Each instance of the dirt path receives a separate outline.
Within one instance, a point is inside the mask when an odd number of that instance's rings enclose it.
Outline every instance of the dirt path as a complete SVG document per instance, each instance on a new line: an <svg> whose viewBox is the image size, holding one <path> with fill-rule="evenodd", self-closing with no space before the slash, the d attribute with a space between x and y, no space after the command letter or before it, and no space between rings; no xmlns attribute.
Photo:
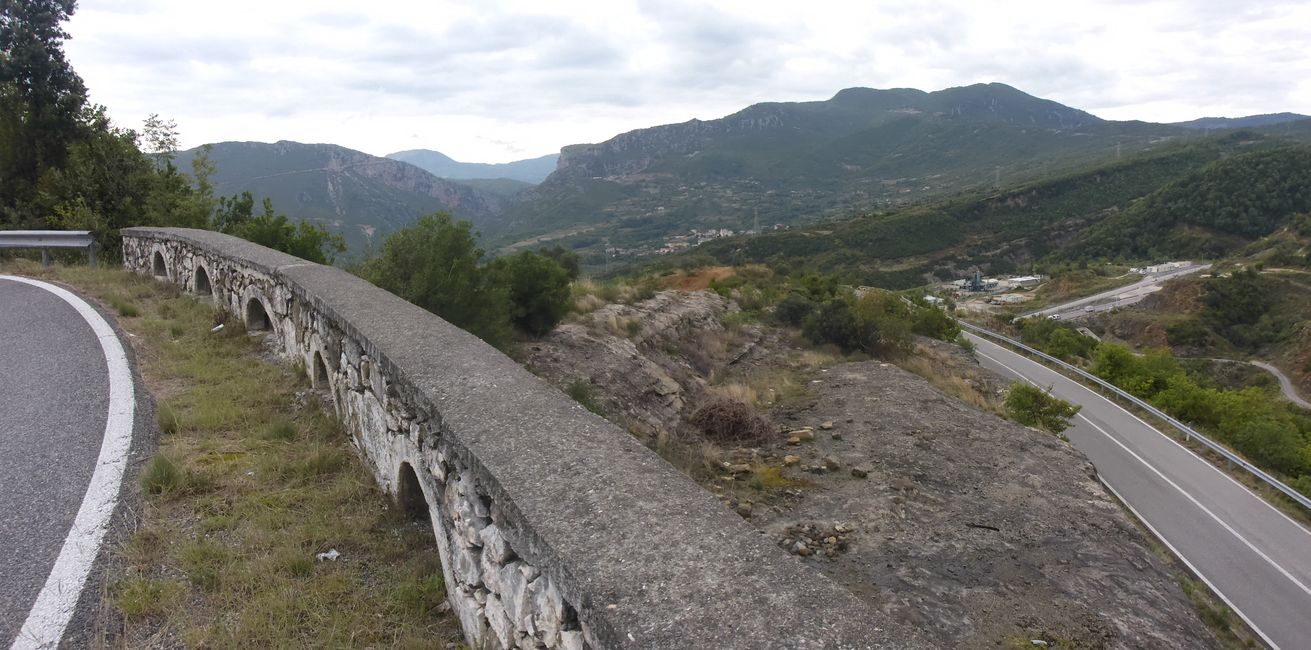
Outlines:
<svg viewBox="0 0 1311 650"><path fill-rule="evenodd" d="M1249 361L1217 358L1209 358L1210 361L1237 363L1244 363L1258 367L1268 372L1278 380L1281 391L1285 398L1303 408L1311 410L1311 403L1299 395L1291 379L1276 367L1266 362L1253 360Z"/></svg>

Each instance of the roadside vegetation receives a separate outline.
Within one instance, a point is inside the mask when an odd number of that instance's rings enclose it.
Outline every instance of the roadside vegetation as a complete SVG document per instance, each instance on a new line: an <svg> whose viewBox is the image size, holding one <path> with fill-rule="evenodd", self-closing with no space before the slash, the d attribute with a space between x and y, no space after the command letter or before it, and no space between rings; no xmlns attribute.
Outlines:
<svg viewBox="0 0 1311 650"><path fill-rule="evenodd" d="M469 221L454 221L448 213L441 212L422 217L413 225L396 231L384 240L380 253L363 261L355 270L360 276L472 333L495 347L506 351L516 335L540 336L550 332L572 308L575 301L569 285L578 275L577 255L559 248L539 252L526 251L485 262Z"/></svg>
<svg viewBox="0 0 1311 650"><path fill-rule="evenodd" d="M1271 392L1258 387L1224 388L1198 373L1191 372L1167 349L1149 349L1140 355L1121 344L1096 341L1077 332L1070 325L1040 318L1032 318L1021 322L1018 329L1024 342L1065 360L1087 368L1092 373L1223 442L1253 463L1285 479L1291 487L1311 496L1311 417ZM1245 304L1260 297L1240 292L1219 294L1225 305L1231 299ZM1220 309L1215 317L1226 323L1229 309ZM1238 310L1242 321L1252 322L1250 311ZM1237 274L1234 282L1245 283L1251 279ZM1258 329L1240 329L1249 335ZM1235 326L1251 328L1239 321Z"/></svg>
<svg viewBox="0 0 1311 650"><path fill-rule="evenodd" d="M433 534L428 521L411 522L379 488L339 427L323 394L311 390L302 371L269 360L261 340L208 304L153 279L121 271L77 267L44 269L31 262L7 262L3 271L65 283L117 313L147 387L158 402L159 450L139 473L141 501L135 527L111 564L102 614L102 644L107 647L427 647L460 640L458 625L444 609L445 592ZM315 559L336 550L335 559Z"/></svg>
<svg viewBox="0 0 1311 650"><path fill-rule="evenodd" d="M1070 420L1080 411L1081 407L1055 397L1050 394L1050 389L1045 390L1022 382L1016 382L1006 392L1005 405L1006 413L1018 423L1033 427L1037 427L1054 434L1059 434L1070 426Z"/></svg>

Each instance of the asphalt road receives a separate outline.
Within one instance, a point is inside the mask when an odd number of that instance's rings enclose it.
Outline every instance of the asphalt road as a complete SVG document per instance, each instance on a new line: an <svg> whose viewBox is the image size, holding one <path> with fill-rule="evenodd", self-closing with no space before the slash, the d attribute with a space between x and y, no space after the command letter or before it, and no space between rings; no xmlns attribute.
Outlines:
<svg viewBox="0 0 1311 650"><path fill-rule="evenodd" d="M1148 275L1136 283L1037 311L1026 313L1022 317L1055 315L1060 319L1074 319L1086 314L1106 311L1137 303L1150 294L1160 290L1161 284L1170 279L1197 272L1210 268L1210 264L1200 264L1157 274Z"/></svg>
<svg viewBox="0 0 1311 650"><path fill-rule="evenodd" d="M18 636L57 563L69 551L62 551L76 520L86 522L83 504L107 435L111 386L106 356L95 330L74 307L60 297L38 287L0 277L0 411L0 534L0 648L7 647ZM55 609L67 611L77 602L77 594L73 593L70 606L67 597L57 599ZM63 618L58 634L69 620L61 614L53 618Z"/></svg>
<svg viewBox="0 0 1311 650"><path fill-rule="evenodd" d="M1065 434L1094 463L1103 482L1129 506L1147 526L1273 647L1288 650L1311 648L1311 532L1297 524L1212 465L1095 392L1041 364L977 336L967 335L976 345L981 365L1004 375L1023 378L1053 390L1053 395L1084 407Z"/></svg>

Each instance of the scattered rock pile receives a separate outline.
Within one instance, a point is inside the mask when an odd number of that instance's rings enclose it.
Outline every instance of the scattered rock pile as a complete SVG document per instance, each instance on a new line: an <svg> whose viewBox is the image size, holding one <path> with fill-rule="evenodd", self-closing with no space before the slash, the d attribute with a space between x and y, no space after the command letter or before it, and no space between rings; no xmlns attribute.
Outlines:
<svg viewBox="0 0 1311 650"><path fill-rule="evenodd" d="M796 524L787 527L777 541L779 546L791 553L802 557L833 558L847 551L853 532L851 528L839 522L828 526L811 523Z"/></svg>

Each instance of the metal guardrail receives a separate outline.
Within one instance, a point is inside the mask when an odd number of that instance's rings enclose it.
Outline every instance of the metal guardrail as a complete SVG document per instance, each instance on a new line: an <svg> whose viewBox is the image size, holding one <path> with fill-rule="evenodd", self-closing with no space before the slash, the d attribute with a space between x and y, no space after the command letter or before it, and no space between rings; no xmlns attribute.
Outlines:
<svg viewBox="0 0 1311 650"><path fill-rule="evenodd" d="M0 249L23 248L40 248L42 255L42 263L48 267L50 263L48 249L54 248L75 249L85 249L88 256L88 263L92 266L97 266L97 258L95 240L90 231L0 230Z"/></svg>
<svg viewBox="0 0 1311 650"><path fill-rule="evenodd" d="M1104 388L1166 422L1183 433L1188 440L1195 439L1233 464L1240 467L1284 494L1305 508L1311 511L1311 499L1290 487L1221 445L1145 401L1094 375L1078 367L1008 337L965 322L958 322L961 326L973 332L1008 344L1075 373L1079 376Z"/></svg>

